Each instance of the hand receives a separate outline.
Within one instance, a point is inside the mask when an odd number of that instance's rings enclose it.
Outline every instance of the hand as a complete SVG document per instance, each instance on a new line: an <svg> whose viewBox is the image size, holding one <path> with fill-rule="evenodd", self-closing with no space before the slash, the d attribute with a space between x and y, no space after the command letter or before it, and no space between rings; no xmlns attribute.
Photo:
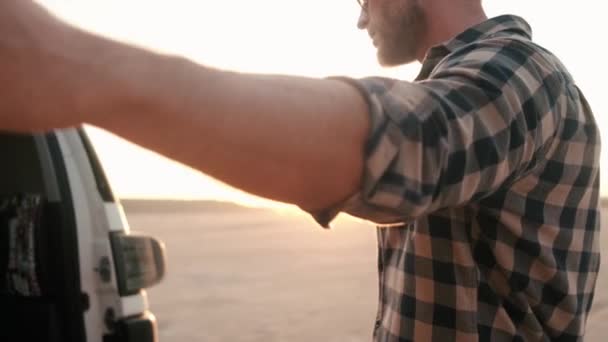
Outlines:
<svg viewBox="0 0 608 342"><path fill-rule="evenodd" d="M39 5L31 1L23 0L5 0L0 2L0 130L32 132L77 125L82 122L87 83L92 81L91 71L86 59L94 54L93 37L60 21Z"/></svg>

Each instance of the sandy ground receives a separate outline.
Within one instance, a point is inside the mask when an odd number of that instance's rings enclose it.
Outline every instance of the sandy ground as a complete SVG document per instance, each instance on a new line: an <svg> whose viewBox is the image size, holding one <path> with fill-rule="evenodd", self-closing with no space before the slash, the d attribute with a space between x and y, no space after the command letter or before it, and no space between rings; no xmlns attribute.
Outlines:
<svg viewBox="0 0 608 342"><path fill-rule="evenodd" d="M279 341L307 342L312 341L342 342L369 341L376 310L377 290L376 265L376 236L372 226L346 218L339 219L334 230L326 231L318 227L307 216L256 209L247 209L234 206L213 203L200 207L159 203L154 205L123 201L131 229L153 235L163 240L167 245L168 274L163 283L148 291L152 310L157 316L159 323L160 342L203 341L262 341L266 342ZM586 341L591 342L605 341L608 334L608 271L602 270ZM608 247L608 224L602 236L603 245ZM608 252L603 254L603 265L608 265Z"/></svg>

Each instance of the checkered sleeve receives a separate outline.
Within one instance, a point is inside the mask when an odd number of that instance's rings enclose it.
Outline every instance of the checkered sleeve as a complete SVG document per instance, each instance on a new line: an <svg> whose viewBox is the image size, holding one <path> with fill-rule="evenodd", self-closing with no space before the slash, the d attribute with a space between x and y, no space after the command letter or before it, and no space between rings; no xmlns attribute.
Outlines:
<svg viewBox="0 0 608 342"><path fill-rule="evenodd" d="M358 88L367 100L371 118L371 130L365 149L364 177L361 189L348 200L332 208L312 215L324 226L340 211L381 224L388 224L406 221L448 206L457 206L483 198L533 168L540 161L558 132L558 121L553 111L554 103L563 98L564 90L555 88L566 83L558 79L564 77L549 66L538 63L537 52L526 45L513 39L492 39L463 47L444 58L425 81L409 82L377 77L346 81Z"/></svg>

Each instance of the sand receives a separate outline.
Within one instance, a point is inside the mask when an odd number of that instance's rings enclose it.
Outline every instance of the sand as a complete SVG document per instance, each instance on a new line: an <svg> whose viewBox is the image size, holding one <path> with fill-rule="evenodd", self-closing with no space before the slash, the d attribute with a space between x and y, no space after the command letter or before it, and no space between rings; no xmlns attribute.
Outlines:
<svg viewBox="0 0 608 342"><path fill-rule="evenodd" d="M328 231L321 229L305 215L260 209L250 209L222 203L204 203L188 204L180 203L123 201L131 229L155 236L163 240L167 246L168 275L160 285L148 290L151 309L158 318L160 342L203 341L207 342L226 341L282 341L305 342L314 341L341 342L370 341L377 303L376 251L376 238L373 226L344 217L339 219L334 230ZM592 315L588 323L587 342L605 341L608 333L608 272L602 269ZM608 247L608 224L601 240ZM603 265L608 265L608 253L603 253Z"/></svg>

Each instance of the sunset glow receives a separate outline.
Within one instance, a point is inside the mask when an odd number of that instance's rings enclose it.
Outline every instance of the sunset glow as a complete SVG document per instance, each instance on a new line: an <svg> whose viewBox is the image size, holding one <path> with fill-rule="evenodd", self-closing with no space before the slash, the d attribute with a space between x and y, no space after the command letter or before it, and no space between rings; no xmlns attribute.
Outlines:
<svg viewBox="0 0 608 342"><path fill-rule="evenodd" d="M359 7L355 1L332 1L322 0L296 1L274 0L175 1L57 0L39 1L60 17L86 29L165 53L182 55L202 64L243 72L276 73L321 77L333 75L346 75L356 77L380 75L412 80L420 66L416 64L390 69L382 69L376 64L375 51L366 33L355 28ZM604 63L595 59L606 55L607 49L597 27L603 21L600 1L582 0L576 3L545 0L528 1L518 0L507 1L488 0L484 2L489 16L509 13L523 16L532 25L536 41L556 53L569 68L593 107L606 141L608 122L604 114L608 108L602 98L605 87L603 80L608 79L604 68L597 68ZM257 198L231 188L197 172L98 129L89 127L89 132L115 191L119 197L156 198L188 198L224 200L257 206L273 206L277 204ZM607 170L608 155L604 147L602 167ZM601 193L608 196L608 187L604 186Z"/></svg>

